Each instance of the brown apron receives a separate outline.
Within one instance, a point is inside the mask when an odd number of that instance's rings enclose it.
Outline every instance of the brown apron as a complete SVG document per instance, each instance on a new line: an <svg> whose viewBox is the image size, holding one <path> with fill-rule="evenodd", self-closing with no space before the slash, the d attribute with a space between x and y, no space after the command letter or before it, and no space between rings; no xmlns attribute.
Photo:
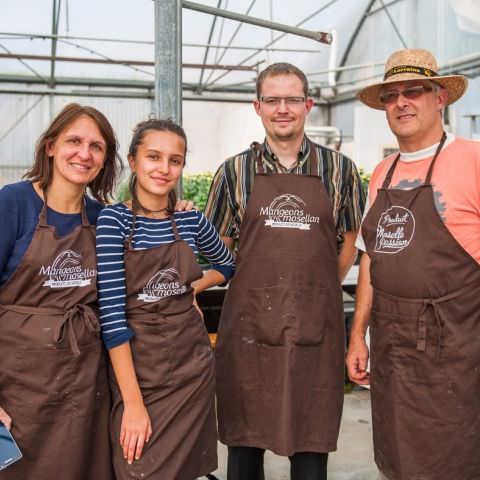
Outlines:
<svg viewBox="0 0 480 480"><path fill-rule="evenodd" d="M396 480L480 480L480 266L456 241L441 219L435 207L431 179L435 162L446 138L445 134L431 163L424 185L410 190L388 189L399 157L393 163L375 200L363 223L362 232L371 261L371 281L374 291L370 329L373 432L376 464L390 478Z"/></svg>
<svg viewBox="0 0 480 480"><path fill-rule="evenodd" d="M153 434L140 459L129 465L123 456L119 441L123 404L116 382L111 382L114 405L112 413L112 440L115 472L118 479L191 480L215 470L217 466L217 438L214 397L214 359L207 332L199 313L193 305L193 290L189 284L202 277L202 272L188 243L180 239L175 222L172 218L175 242L141 250L134 250L132 246L136 217L134 213L132 229L125 245L125 263L127 298L127 317L129 325L135 332L131 345L136 374L152 424Z"/></svg>
<svg viewBox="0 0 480 480"><path fill-rule="evenodd" d="M325 452L336 450L343 399L344 363L344 328L341 287L338 274L337 237L333 221L331 202L317 171L312 175L266 174L261 153L257 147L255 184L241 225L235 275L230 283L222 311L216 348L218 416L220 440L230 446L248 446L268 449L284 457L300 451ZM310 145L311 155L316 155L316 149ZM311 163L314 167L319 164L315 159Z"/></svg>
<svg viewBox="0 0 480 480"><path fill-rule="evenodd" d="M23 454L23 459L0 473L1 480L63 480L112 479L108 426L110 399L106 371L105 355L100 336L100 328L96 311L96 267L94 226L90 226L83 205L82 212L82 224L67 236L57 237L54 227L47 225L47 209L45 201L31 244L13 275L0 289L0 404L13 419L12 432Z"/></svg>

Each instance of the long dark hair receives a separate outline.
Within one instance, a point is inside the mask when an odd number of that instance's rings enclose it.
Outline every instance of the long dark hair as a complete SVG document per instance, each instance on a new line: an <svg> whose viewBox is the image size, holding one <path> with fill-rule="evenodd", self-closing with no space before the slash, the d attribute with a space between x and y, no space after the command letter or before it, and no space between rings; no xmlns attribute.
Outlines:
<svg viewBox="0 0 480 480"><path fill-rule="evenodd" d="M187 138L184 129L179 125L170 119L148 119L148 120L141 122L134 127L132 139L129 148L128 155L134 158L137 153L138 147L142 142L145 136L149 131L170 132L179 136L184 142L185 147L184 156L186 156L187 148ZM130 176L129 185L129 192L132 199L132 208L135 208L133 204L139 205L136 192L136 185L137 179L135 174L133 171ZM174 212L177 199L175 189L174 189L169 192L168 197L167 213L172 216Z"/></svg>
<svg viewBox="0 0 480 480"><path fill-rule="evenodd" d="M106 149L104 165L102 169L92 182L87 185L93 197L103 203L107 203L111 197L117 179L123 167L122 161L118 154L118 143L113 128L105 116L99 111L93 107L80 105L76 103L71 103L66 106L56 117L47 129L40 137L36 146L34 163L32 167L23 177L34 182L38 182L42 190L46 190L53 180L53 158L48 156L47 150L56 140L62 132L82 115L90 117L97 125L106 143Z"/></svg>

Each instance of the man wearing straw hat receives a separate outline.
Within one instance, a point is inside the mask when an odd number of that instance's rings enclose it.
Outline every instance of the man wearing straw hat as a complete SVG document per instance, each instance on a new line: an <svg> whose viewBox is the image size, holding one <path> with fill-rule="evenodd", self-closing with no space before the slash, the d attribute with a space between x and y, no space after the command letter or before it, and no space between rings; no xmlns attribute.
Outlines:
<svg viewBox="0 0 480 480"><path fill-rule="evenodd" d="M357 94L360 101L373 108L385 111L390 128L397 138L400 152L387 157L375 168L370 185L368 206L357 245L367 253L362 256L353 329L347 359L348 372L352 381L361 384L371 383L372 412L375 461L387 478L395 480L474 480L480 477L480 144L445 133L442 121L442 110L461 97L467 86L467 79L460 75L440 76L433 54L421 48L397 51L388 59L383 82L363 89ZM368 323L370 327L371 373L367 373L369 352L364 338Z"/></svg>

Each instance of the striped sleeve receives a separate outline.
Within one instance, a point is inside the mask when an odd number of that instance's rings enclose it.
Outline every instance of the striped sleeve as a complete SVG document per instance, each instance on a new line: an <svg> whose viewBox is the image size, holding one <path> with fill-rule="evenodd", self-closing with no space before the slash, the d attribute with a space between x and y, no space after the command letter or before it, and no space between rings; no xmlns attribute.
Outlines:
<svg viewBox="0 0 480 480"><path fill-rule="evenodd" d="M196 240L196 244L198 249L211 264L211 268L218 271L224 276L226 281L227 281L233 276L235 269L234 259L232 254L226 247L214 227L200 211L199 213L198 234Z"/></svg>
<svg viewBox="0 0 480 480"><path fill-rule="evenodd" d="M98 286L98 295L100 314L100 322L103 340L108 350L129 341L133 336L133 331L128 327L125 310L126 306L126 297L124 251L123 244L127 227L124 217L121 212L113 207L106 207L100 214L97 223L96 248L97 252Z"/></svg>
<svg viewBox="0 0 480 480"><path fill-rule="evenodd" d="M234 237L235 233L235 222L230 202L227 183L225 163L220 166L215 175L211 185L205 209L205 215L218 232L220 236Z"/></svg>
<svg viewBox="0 0 480 480"><path fill-rule="evenodd" d="M355 231L360 229L366 198L360 175L354 163L347 157L341 156L341 160L343 164L340 170L343 178L341 190L341 201L338 212L337 229L338 232Z"/></svg>

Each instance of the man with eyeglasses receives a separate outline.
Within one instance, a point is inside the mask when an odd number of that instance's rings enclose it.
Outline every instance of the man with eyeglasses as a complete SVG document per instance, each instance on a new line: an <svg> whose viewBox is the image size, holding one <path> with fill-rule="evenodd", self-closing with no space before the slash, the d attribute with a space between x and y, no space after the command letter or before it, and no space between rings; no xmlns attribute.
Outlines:
<svg viewBox="0 0 480 480"><path fill-rule="evenodd" d="M316 144L304 135L305 120L313 105L304 73L288 63L277 63L270 66L258 76L254 106L265 128L266 138L262 144L253 143L249 149L225 161L215 175L205 212L231 249L237 242L237 269L224 302L216 346L218 415L220 440L229 447L228 480L258 480L263 478L263 458L265 450L289 457L291 462L291 478L297 480L326 480L327 454L336 449L343 399L344 367L344 328L341 282L356 257L355 240L364 205L364 195L357 170L350 160L337 152Z"/></svg>
<svg viewBox="0 0 480 480"><path fill-rule="evenodd" d="M385 476L392 480L435 480L444 479L477 480L480 476L480 143L458 138L443 129L442 110L462 96L467 86L467 79L461 75L439 75L437 63L431 53L422 49L409 49L396 52L387 61L383 82L363 89L357 94L360 101L373 108L385 111L390 128L397 138L400 152L387 157L375 168L369 187L368 212L364 218L357 246L366 252L362 255L356 307L347 359L348 372L352 381L361 384L371 383L372 414L375 461ZM364 338L369 323L371 372L367 372L369 352Z"/></svg>

